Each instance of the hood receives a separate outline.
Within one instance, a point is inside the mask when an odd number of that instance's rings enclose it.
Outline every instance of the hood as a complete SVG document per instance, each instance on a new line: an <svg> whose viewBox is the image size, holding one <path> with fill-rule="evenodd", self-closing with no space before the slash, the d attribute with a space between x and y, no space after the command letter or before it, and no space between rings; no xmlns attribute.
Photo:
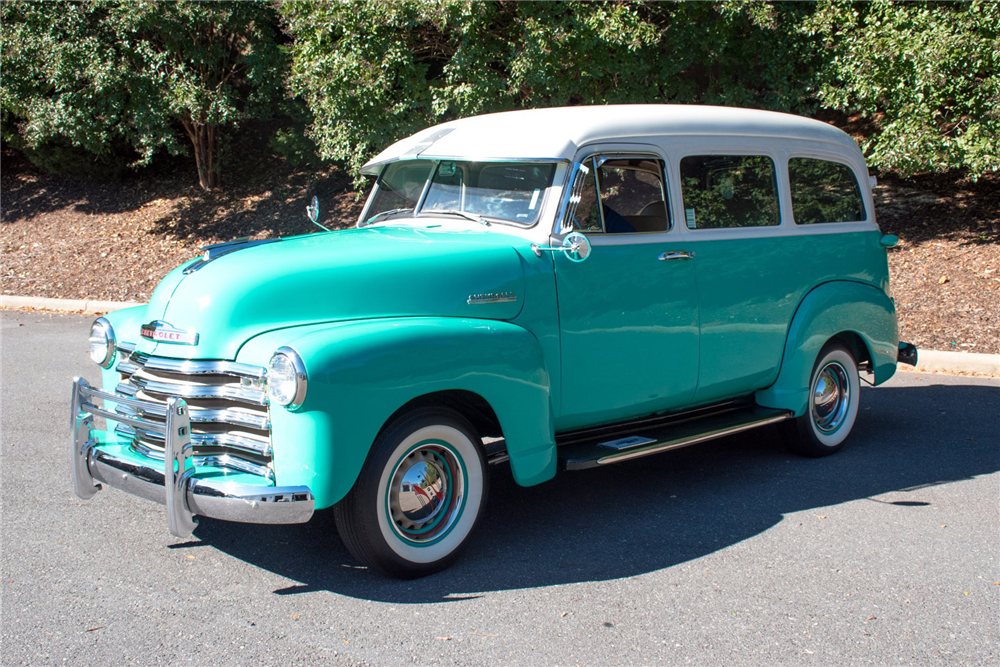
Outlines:
<svg viewBox="0 0 1000 667"><path fill-rule="evenodd" d="M520 239L503 233L430 226L418 228L374 227L308 235L245 247L204 263L198 270L185 274L183 270L199 261L189 262L168 274L153 293L144 323L158 320L175 329L198 333L196 345L176 344L139 339L137 351L164 356L197 359L234 359L245 340L267 331L299 325L361 319L412 316L435 316L510 319L518 315L524 299L522 259L513 247Z"/></svg>

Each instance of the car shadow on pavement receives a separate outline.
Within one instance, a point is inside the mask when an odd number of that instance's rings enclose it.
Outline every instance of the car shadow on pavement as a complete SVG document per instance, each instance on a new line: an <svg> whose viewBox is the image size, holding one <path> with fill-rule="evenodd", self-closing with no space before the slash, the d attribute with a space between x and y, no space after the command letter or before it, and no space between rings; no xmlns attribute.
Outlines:
<svg viewBox="0 0 1000 667"><path fill-rule="evenodd" d="M297 582L274 592L283 596L323 590L362 599L402 603L455 602L486 592L625 578L668 568L725 549L777 525L786 514L868 498L892 506L889 511L927 511L920 490L1000 470L1000 452L995 423L983 417L1000 408L1000 387L975 385L865 388L859 418L848 446L836 456L809 460L785 453L778 430L773 427L601 469L559 473L553 481L528 489L516 486L506 466L494 468L487 510L467 551L451 569L413 582L386 579L357 565L340 542L330 510L318 512L310 523L296 526L250 526L203 519L194 536L226 553ZM876 498L895 491L902 497Z"/></svg>

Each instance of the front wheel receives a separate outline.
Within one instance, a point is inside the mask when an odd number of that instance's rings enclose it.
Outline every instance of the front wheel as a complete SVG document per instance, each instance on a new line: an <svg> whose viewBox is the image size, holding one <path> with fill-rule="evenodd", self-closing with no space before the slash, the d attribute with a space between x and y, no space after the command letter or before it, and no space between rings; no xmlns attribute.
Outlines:
<svg viewBox="0 0 1000 667"><path fill-rule="evenodd" d="M786 424L789 443L794 452L815 458L839 452L852 429L857 417L860 395L860 384L857 363L849 350L839 343L831 342L822 349L817 359L810 379L808 403L806 413Z"/></svg>
<svg viewBox="0 0 1000 667"><path fill-rule="evenodd" d="M407 579L423 576L442 570L453 562L465 545L485 506L489 480L480 440L471 424L459 414L449 409L427 408L410 413L392 423L377 439L353 489L334 509L334 518L345 545L356 559L385 575Z"/></svg>

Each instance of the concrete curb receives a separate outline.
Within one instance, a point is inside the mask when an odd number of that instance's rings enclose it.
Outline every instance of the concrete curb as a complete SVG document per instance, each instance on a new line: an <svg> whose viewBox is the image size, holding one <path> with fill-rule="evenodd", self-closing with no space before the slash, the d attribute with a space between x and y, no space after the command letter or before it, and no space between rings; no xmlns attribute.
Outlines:
<svg viewBox="0 0 1000 667"><path fill-rule="evenodd" d="M144 304L132 302L119 302L96 300L63 299L49 298L0 295L0 308L7 309L36 309L63 312L81 312L85 314L104 314L115 310Z"/></svg>
<svg viewBox="0 0 1000 667"><path fill-rule="evenodd" d="M985 374L1000 374L1000 354L993 354L922 350L918 349L918 362L915 369L919 371L956 372L969 372Z"/></svg>
<svg viewBox="0 0 1000 667"><path fill-rule="evenodd" d="M915 370L931 372L946 372L956 373L967 372L1000 375L1000 354L987 354L928 350L918 349L918 363ZM144 304L129 302L118 302L94 300L80 300L0 295L0 308L8 309L37 309L64 312L80 312L88 314L102 314L116 310Z"/></svg>

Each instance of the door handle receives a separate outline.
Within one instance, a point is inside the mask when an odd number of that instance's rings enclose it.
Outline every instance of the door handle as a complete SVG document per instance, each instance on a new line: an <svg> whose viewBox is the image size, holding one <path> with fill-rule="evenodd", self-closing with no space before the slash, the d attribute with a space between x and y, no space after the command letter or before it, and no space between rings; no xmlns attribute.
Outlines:
<svg viewBox="0 0 1000 667"><path fill-rule="evenodd" d="M695 252L679 251L668 251L661 254L658 259L662 261L667 260L689 259L695 256Z"/></svg>

